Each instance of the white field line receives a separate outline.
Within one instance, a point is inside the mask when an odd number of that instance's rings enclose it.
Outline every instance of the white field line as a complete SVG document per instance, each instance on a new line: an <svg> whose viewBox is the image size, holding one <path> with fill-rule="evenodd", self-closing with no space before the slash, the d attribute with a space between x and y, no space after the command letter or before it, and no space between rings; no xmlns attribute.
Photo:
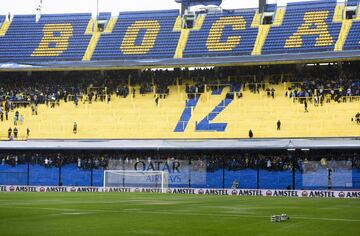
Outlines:
<svg viewBox="0 0 360 236"><path fill-rule="evenodd" d="M32 209L47 210L65 212L72 213L70 212L81 214L85 214L108 213L120 213L143 214L152 214L175 215L199 216L222 217L242 217L247 218L245 217L252 218L270 218L270 215L265 215L243 214L236 214L230 213L232 214L214 213L205 213L189 212L176 210L170 211L146 211L139 209L109 210L104 210L96 209L92 210L82 209L58 208L48 208L26 207L9 207L10 208ZM290 216L290 220L293 219L311 220L328 221L356 222L360 222L360 219L333 218L325 217L321 217L301 216L295 215L297 216ZM66 213L64 213L57 215L62 215Z"/></svg>
<svg viewBox="0 0 360 236"><path fill-rule="evenodd" d="M66 212L62 213L62 215L79 215L92 214L89 212Z"/></svg>

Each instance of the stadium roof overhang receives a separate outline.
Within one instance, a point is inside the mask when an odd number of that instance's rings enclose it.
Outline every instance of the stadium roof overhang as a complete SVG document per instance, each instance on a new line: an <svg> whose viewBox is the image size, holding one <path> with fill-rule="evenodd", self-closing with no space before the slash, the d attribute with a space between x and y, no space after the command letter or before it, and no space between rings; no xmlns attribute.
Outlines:
<svg viewBox="0 0 360 236"><path fill-rule="evenodd" d="M220 6L222 2L222 0L175 0L175 2L183 4L185 7L189 7L199 5L213 5Z"/></svg>
<svg viewBox="0 0 360 236"><path fill-rule="evenodd" d="M360 138L310 138L306 139L204 139L200 140L190 139L173 140L175 139L153 140L39 140L17 141L0 141L0 150L293 150L334 149L355 149L360 150Z"/></svg>
<svg viewBox="0 0 360 236"><path fill-rule="evenodd" d="M126 60L114 60L92 61L57 61L16 63L12 62L0 63L0 71L40 71L63 70L99 70L122 69L126 69L159 68L193 67L210 66L238 66L261 65L287 64L304 63L336 62L343 61L360 60L360 50L347 51L333 51L306 53L274 54L254 56L250 55L246 56L197 57L177 59L171 58L158 58L148 59Z"/></svg>

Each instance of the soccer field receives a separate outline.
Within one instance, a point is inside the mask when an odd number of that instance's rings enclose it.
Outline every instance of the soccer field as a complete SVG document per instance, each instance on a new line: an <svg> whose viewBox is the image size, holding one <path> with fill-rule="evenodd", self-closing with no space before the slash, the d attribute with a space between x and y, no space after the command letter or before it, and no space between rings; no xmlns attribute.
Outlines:
<svg viewBox="0 0 360 236"><path fill-rule="evenodd" d="M0 193L0 235L84 235L88 236L95 235L169 235L173 236L200 235L360 235L360 200L354 199L284 198L226 196L157 194L151 193ZM270 223L270 215L285 213L291 218L288 222Z"/></svg>

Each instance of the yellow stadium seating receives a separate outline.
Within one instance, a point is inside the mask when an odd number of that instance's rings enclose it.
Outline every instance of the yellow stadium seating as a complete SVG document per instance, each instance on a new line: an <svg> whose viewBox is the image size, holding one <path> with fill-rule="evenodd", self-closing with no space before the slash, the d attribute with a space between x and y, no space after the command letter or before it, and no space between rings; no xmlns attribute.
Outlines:
<svg viewBox="0 0 360 236"><path fill-rule="evenodd" d="M77 109L73 102L62 103L54 108L39 104L37 116L31 114L31 108L19 108L20 114L24 115L24 123L18 126L20 139L26 138L26 128L31 128L30 138L37 139L156 139L179 138L247 138L249 129L252 129L255 138L313 137L341 137L360 136L360 126L350 120L360 109L360 99L344 103L336 103L332 101L316 108L312 103L308 103L308 113L304 113L304 105L285 96L286 85L280 85L266 85L275 89L275 98L269 97L264 91L254 94L247 90L243 91L243 98L237 98L221 113L211 122L216 123L228 123L225 132L195 132L195 122L203 119L225 96L230 88L225 88L221 95L211 95L211 91L202 95L184 132L173 132L176 125L179 120L185 105L186 94L184 86L170 86L170 95L165 99L160 99L158 107L155 102L154 94L141 95L137 93L134 99L130 94L127 98L120 98L112 96L110 103L96 101L91 104L80 102ZM1 123L0 134L1 139L7 139L7 131L9 127L14 128L13 122L14 110L9 114L9 120ZM72 131L74 121L78 123L78 133L74 135ZM276 120L281 120L282 126L280 131L276 130Z"/></svg>

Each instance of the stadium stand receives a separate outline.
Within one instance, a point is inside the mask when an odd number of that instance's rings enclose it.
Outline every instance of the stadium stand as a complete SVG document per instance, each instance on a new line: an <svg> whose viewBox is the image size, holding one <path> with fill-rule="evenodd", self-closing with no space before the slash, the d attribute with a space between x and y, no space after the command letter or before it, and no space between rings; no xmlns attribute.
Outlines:
<svg viewBox="0 0 360 236"><path fill-rule="evenodd" d="M167 162L171 167L173 162L180 163L180 172L173 173L170 168L170 175L181 177L180 183L170 180L170 187L233 188L234 181L239 183L237 188L257 189L286 189L291 186L294 178L296 189L320 189L329 187L326 168L336 168L333 178L333 189L358 189L360 185L360 164L357 152L341 152L335 151L329 152L313 151L309 157L299 153L294 163L284 151L263 152L214 152L190 153L162 152L155 154L148 152L127 152L113 151L90 153L92 152L62 151L53 152L49 151L29 151L24 153L12 152L1 152L0 157L0 176L5 178L0 178L0 185L5 184L19 185L23 184L53 186L61 185L70 186L102 186L104 169L132 169L137 163L153 163L163 163ZM188 165L191 159L191 172L188 172ZM205 172L206 178L201 177ZM294 177L292 167L294 167ZM335 156L337 161L334 161Z"/></svg>
<svg viewBox="0 0 360 236"><path fill-rule="evenodd" d="M10 22L6 21L6 17L5 16L1 16L0 14L0 37L3 37L7 31L9 24L9 23Z"/></svg>
<svg viewBox="0 0 360 236"><path fill-rule="evenodd" d="M321 2L310 2L309 4L297 3L289 3L286 8L286 12L283 20L282 27L271 27L266 41L264 47L263 52L269 54L283 53L300 52L325 51L333 51L335 43L340 32L341 24L332 22L335 8L336 8L336 1L323 1Z"/></svg>
<svg viewBox="0 0 360 236"><path fill-rule="evenodd" d="M89 14L64 14L42 15L38 21L34 15L15 15L11 21L0 15L0 141L6 144L40 142L71 142L75 139L80 142L100 143L111 140L174 141L192 141L192 145L198 141L215 141L231 139L241 142L255 142L259 139L290 140L286 150L268 151L233 150L228 152L205 150L194 152L185 150L170 153L162 150L141 153L121 151L88 151L39 150L35 151L0 150L0 185L103 186L104 170L134 169L134 164L140 161L156 170L149 163L155 160L168 164L177 161L185 165L181 183L172 182L170 187L231 188L239 180L238 187L257 189L326 189L329 184L328 168L335 168L332 187L342 189L360 189L360 162L357 150L322 151L297 149L295 155L291 155L291 139L301 138L311 142L319 138L357 140L360 133L360 79L358 56L360 36L360 18L359 1L353 0L346 5L331 0L295 3L280 7L275 4L267 5L264 13L254 9L202 11L195 15L193 22L185 22L177 10L121 12L115 17L106 12L100 13L96 19ZM320 53L313 62L306 61L302 65L289 60L284 64L268 66L276 55L287 60L288 54L309 58L314 53ZM238 57L252 60L264 56L267 64L258 63L238 64ZM53 71L52 62L58 65L70 64L68 71ZM124 63L124 68L104 66L104 62ZM217 67L208 62L209 58L217 58L224 63ZM189 62L203 63L201 68L186 68ZM126 62L134 62L136 66L140 59L145 65L128 68ZM173 60L178 61L177 68L162 61ZM353 53L354 57L339 57L341 52ZM87 63L93 63L93 71L85 71ZM173 69L157 69L156 63ZM12 68L12 64L19 64L23 71ZM227 59L234 59L233 63L228 63ZM329 62L330 54L335 56ZM10 68L16 71L2 71Z"/></svg>
<svg viewBox="0 0 360 236"><path fill-rule="evenodd" d="M170 10L168 11L140 12L121 12L117 19L117 22L112 30L110 30L109 34L102 34L97 45L92 60L112 60L142 58L173 57L179 36L179 33L173 32L173 27L178 16L178 10Z"/></svg>
<svg viewBox="0 0 360 236"><path fill-rule="evenodd" d="M359 35L360 13L357 9L359 5L358 1L350 1L347 6L334 0L321 1L290 3L286 6L268 5L264 13L259 13L256 9L226 10L219 12L199 12L189 27L177 10L150 11L136 12L122 12L114 18L110 13L100 13L98 19L92 18L90 14L68 14L42 15L37 23L34 15L15 15L10 23L2 16L0 34L0 62L24 62L101 61L121 60L132 61L151 59L178 59L189 58L234 56L265 55L273 55L298 53L333 52L360 50Z"/></svg>
<svg viewBox="0 0 360 236"><path fill-rule="evenodd" d="M16 138L25 139L28 127L31 131L30 138L42 139L138 139L189 138L247 138L249 129L253 131L255 138L318 137L353 137L358 135L360 127L355 121L355 116L359 111L359 87L358 74L353 70L357 64L343 67L339 82L334 82L339 76L337 66L306 67L300 72L285 74L273 74L260 76L252 75L237 75L239 68L225 68L220 71L181 71L173 72L159 71L155 72L145 71L139 75L130 71L108 73L105 77L97 72L81 72L64 74L60 72L56 73L34 73L28 82L23 84L29 77L26 73L18 74L8 73L3 76L2 82L3 124L0 129L2 139L7 139L8 128L15 129L15 120L18 133ZM282 124L281 131L276 131L276 123L279 119ZM76 135L71 131L75 121L78 127ZM308 112L304 112L306 100ZM134 76L130 85L128 78ZM201 81L206 74L208 79ZM188 72L189 76L180 77ZM8 119L4 118L8 110ZM150 83L140 82L150 80ZM66 79L60 79L63 75Z"/></svg>
<svg viewBox="0 0 360 236"><path fill-rule="evenodd" d="M84 34L86 28L91 18L91 14L54 14L52 15L42 15L41 19L37 23L35 20L35 15L15 15L11 22L6 21L9 25L8 29L4 29L3 36L0 35L0 60L8 62L14 61L18 62L31 61L47 61L58 60L56 61L68 60L77 61L82 59L90 40L90 36Z"/></svg>
<svg viewBox="0 0 360 236"><path fill-rule="evenodd" d="M184 57L198 57L204 55L208 56L241 55L250 55L252 51L255 42L257 31L255 28L249 28L254 17L255 12L253 9L239 13L227 12L220 14L207 14L200 30L196 31L191 31L184 52Z"/></svg>

